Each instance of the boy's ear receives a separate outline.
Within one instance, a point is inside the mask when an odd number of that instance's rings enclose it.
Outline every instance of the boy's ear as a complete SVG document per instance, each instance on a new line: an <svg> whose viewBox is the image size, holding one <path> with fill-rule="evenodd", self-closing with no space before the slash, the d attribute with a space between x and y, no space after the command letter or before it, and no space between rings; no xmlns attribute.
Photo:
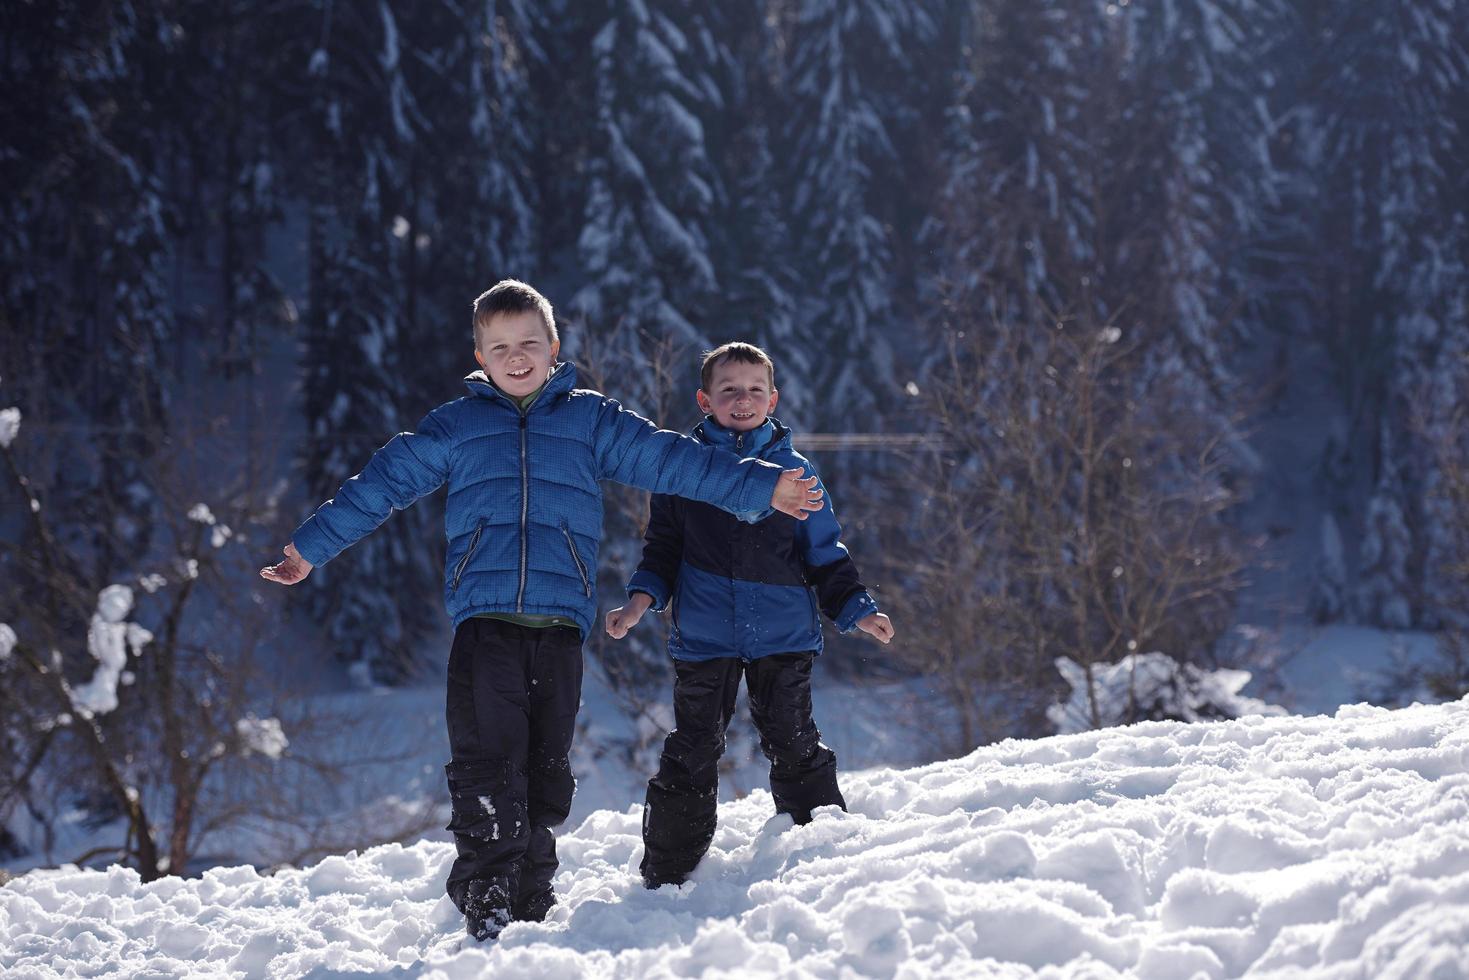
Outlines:
<svg viewBox="0 0 1469 980"><path fill-rule="evenodd" d="M489 371L488 366L481 351L476 347L474 352L476 361L479 365L486 373L488 375Z"/></svg>
<svg viewBox="0 0 1469 980"><path fill-rule="evenodd" d="M779 393L778 389L772 389L766 415L773 413L778 403Z"/></svg>
<svg viewBox="0 0 1469 980"><path fill-rule="evenodd" d="M551 343L550 348L550 358L553 363L555 362L558 356L560 348L559 338Z"/></svg>
<svg viewBox="0 0 1469 980"><path fill-rule="evenodd" d="M696 401L701 412L706 415L713 415L713 410L712 403L707 395L701 388L696 391Z"/></svg>

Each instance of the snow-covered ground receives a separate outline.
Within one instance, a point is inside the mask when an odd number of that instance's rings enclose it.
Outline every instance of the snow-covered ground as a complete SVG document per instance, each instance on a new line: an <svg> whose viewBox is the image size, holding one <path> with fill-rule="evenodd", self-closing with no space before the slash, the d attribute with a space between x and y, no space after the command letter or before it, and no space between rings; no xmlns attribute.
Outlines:
<svg viewBox="0 0 1469 980"><path fill-rule="evenodd" d="M1395 710L1349 705L1331 716L1255 718L1200 724L1163 722L984 747L964 758L905 770L873 769L844 777L851 812L823 811L805 828L774 817L765 791L722 805L715 847L688 886L647 893L635 877L641 849L637 808L595 811L561 840L560 905L545 924L512 924L495 947L462 946L460 918L441 892L452 847L435 841L381 847L266 876L241 866L143 885L132 871L35 870L0 888L0 972L7 976L343 976L347 974L524 977L766 976L1227 977L1469 977L1469 698L1455 703Z"/></svg>

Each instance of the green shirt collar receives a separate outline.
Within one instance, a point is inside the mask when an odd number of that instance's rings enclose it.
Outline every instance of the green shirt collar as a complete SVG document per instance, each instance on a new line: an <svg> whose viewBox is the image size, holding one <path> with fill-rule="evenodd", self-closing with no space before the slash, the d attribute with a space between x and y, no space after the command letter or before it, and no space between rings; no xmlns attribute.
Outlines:
<svg viewBox="0 0 1469 980"><path fill-rule="evenodd" d="M528 411L532 404L539 396L546 386L545 382L535 390L519 400L519 406L522 412Z"/></svg>

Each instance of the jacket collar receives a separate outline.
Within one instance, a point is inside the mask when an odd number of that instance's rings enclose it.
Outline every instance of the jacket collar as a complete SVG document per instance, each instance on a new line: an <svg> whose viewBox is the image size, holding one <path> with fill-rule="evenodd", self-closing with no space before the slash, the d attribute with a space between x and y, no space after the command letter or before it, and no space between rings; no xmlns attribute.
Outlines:
<svg viewBox="0 0 1469 980"><path fill-rule="evenodd" d="M531 406L532 410L546 403L551 399L571 391L576 385L577 375L575 365L568 362L557 362L552 368L548 378L539 396ZM500 391L490 380L483 370L477 370L464 377L464 383L472 394L493 400L500 400L519 411L518 401Z"/></svg>
<svg viewBox="0 0 1469 980"><path fill-rule="evenodd" d="M737 433L720 426L710 415L695 425L692 431L693 436L706 444L733 452L743 457L762 457L771 451L790 445L790 430L774 418L768 418L762 426L749 432Z"/></svg>

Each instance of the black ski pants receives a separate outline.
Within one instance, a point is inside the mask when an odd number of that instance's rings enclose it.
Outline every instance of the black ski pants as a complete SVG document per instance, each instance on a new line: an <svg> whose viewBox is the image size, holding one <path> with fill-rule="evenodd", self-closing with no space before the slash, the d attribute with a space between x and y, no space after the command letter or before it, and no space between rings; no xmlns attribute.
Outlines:
<svg viewBox="0 0 1469 980"><path fill-rule="evenodd" d="M718 786L718 762L725 748L727 728L734 712L740 680L745 679L751 716L760 737L760 747L770 762L770 785L777 812L790 814L798 825L809 822L813 808L833 804L846 808L837 784L836 753L820 742L820 734L812 718L811 676L814 653L769 655L749 661L729 657L700 662L675 660L674 729L666 737L658 771L648 784L643 823L645 854L640 870L648 884L684 881L706 853L715 832Z"/></svg>
<svg viewBox="0 0 1469 980"><path fill-rule="evenodd" d="M583 679L580 631L570 627L535 628L487 618L471 618L458 626L449 657L446 710L451 759L446 768L453 815L447 829L453 832L458 855L449 873L446 892L461 910L469 883L507 877L514 911L545 907L551 896L551 880L558 866L552 830L568 817L575 786L569 760Z"/></svg>

